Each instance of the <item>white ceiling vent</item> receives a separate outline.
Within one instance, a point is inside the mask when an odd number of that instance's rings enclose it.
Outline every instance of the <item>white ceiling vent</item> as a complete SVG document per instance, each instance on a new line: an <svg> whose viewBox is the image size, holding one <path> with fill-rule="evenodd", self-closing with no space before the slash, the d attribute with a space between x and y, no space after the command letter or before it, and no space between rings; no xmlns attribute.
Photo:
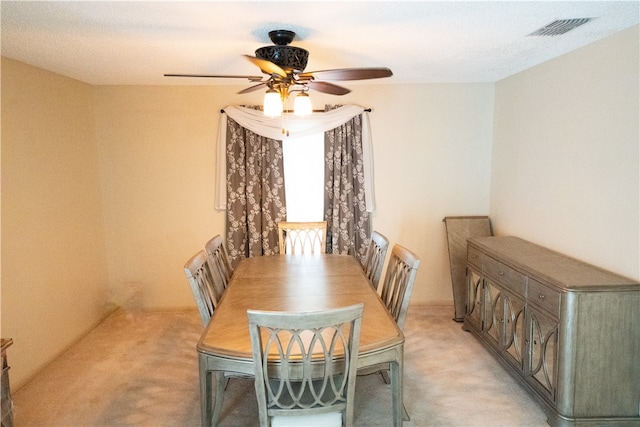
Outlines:
<svg viewBox="0 0 640 427"><path fill-rule="evenodd" d="M568 19L558 20L554 21L547 25L533 32L528 36L554 36L563 34L569 31L594 19L595 18L577 18L573 19Z"/></svg>

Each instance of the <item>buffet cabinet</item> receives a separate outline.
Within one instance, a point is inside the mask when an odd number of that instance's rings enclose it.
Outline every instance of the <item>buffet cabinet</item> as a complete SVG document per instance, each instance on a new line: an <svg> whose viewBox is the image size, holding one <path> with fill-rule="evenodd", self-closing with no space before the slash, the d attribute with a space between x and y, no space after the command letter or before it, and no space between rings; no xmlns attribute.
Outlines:
<svg viewBox="0 0 640 427"><path fill-rule="evenodd" d="M467 300L463 328L475 335L503 366L532 396L544 409L549 425L557 426L640 426L640 283L512 236L471 238L467 243Z"/></svg>

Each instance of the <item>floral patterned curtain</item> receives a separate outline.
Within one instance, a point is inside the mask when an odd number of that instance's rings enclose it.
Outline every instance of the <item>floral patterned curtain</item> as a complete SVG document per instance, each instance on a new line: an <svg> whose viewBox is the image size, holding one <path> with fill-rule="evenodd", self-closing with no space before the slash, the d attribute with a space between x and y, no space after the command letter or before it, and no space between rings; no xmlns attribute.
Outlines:
<svg viewBox="0 0 640 427"><path fill-rule="evenodd" d="M284 184L282 142L258 135L244 128L229 117L227 123L226 147L227 187L227 234L226 239L230 260L234 267L243 258L278 253L277 222L286 220L286 210Z"/></svg>
<svg viewBox="0 0 640 427"><path fill-rule="evenodd" d="M334 129L325 132L325 185L324 218L327 222L328 233L327 240L327 252L337 254L347 254L355 256L363 263L371 231L370 215L367 209L365 197L362 133L362 114L354 117L346 123ZM328 106L327 109L337 108L340 106Z"/></svg>

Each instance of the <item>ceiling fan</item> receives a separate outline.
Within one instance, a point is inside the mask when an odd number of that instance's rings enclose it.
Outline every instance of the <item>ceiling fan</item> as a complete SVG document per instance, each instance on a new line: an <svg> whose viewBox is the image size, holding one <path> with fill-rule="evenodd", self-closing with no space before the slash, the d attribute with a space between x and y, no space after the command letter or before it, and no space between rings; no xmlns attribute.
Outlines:
<svg viewBox="0 0 640 427"><path fill-rule="evenodd" d="M245 55L246 58L260 69L265 76L239 75L176 74L163 74L168 77L239 78L245 78L255 84L237 93L247 93L267 87L264 109L267 115L279 115L282 111L282 104L292 92L296 91L300 92L296 99L297 104L299 98L307 104L310 111L311 105L307 93L309 89L333 95L345 95L351 91L330 81L340 81L359 80L383 78L392 76L392 70L384 67L335 69L305 72L309 54L307 50L289 45L295 37L295 32L288 30L275 30L269 32L269 37L275 45L258 48L255 52L255 56ZM269 108L280 109L279 113ZM271 104L275 100L279 105Z"/></svg>

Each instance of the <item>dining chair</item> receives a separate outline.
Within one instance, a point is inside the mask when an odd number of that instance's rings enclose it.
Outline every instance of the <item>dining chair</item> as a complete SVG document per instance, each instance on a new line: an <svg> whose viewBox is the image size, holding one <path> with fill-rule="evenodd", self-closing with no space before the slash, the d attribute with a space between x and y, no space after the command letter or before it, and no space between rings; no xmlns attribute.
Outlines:
<svg viewBox="0 0 640 427"><path fill-rule="evenodd" d="M220 279L221 283L222 289L226 289L229 281L233 273L232 267L229 261L228 255L226 251L222 237L220 235L216 235L205 244L205 248L207 255L211 271L217 275L214 279Z"/></svg>
<svg viewBox="0 0 640 427"><path fill-rule="evenodd" d="M377 291L386 255L389 245L389 240L384 235L374 230L371 234L371 239L368 245L363 266L363 269L373 288Z"/></svg>
<svg viewBox="0 0 640 427"><path fill-rule="evenodd" d="M355 386L363 303L351 306L311 312L270 312L251 310L247 311L255 372L255 387L261 427L304 426L352 426L353 420Z"/></svg>
<svg viewBox="0 0 640 427"><path fill-rule="evenodd" d="M200 250L184 264L184 270L192 291L204 326L208 324L221 295L221 290L216 288L213 275L210 269L206 253L204 250Z"/></svg>
<svg viewBox="0 0 640 427"><path fill-rule="evenodd" d="M319 222L278 222L278 228L279 248L281 254L307 254L326 253L326 247L327 221Z"/></svg>
<svg viewBox="0 0 640 427"><path fill-rule="evenodd" d="M204 326L207 326L213 313L219 302L223 291L222 284L219 276L217 280L214 280L217 274L212 272L209 261L209 257L205 250L201 250L185 263L184 270L192 291ZM231 378L250 378L250 375L240 374L232 372L223 372L224 380L215 384L216 388L216 405L221 408L225 391Z"/></svg>
<svg viewBox="0 0 640 427"><path fill-rule="evenodd" d="M381 290L381 297L385 305L400 329L403 329L407 314L409 302L412 292L420 260L413 252L397 244L393 246Z"/></svg>
<svg viewBox="0 0 640 427"><path fill-rule="evenodd" d="M400 245L397 244L393 246L383 282L381 292L381 298L387 309L396 322L399 328L403 329L407 314L409 302L412 292L420 260L414 253ZM376 365L358 371L358 375L368 375L374 373L380 373L385 383L389 384L389 363L385 363ZM406 421L410 420L409 414L403 404L403 419Z"/></svg>

